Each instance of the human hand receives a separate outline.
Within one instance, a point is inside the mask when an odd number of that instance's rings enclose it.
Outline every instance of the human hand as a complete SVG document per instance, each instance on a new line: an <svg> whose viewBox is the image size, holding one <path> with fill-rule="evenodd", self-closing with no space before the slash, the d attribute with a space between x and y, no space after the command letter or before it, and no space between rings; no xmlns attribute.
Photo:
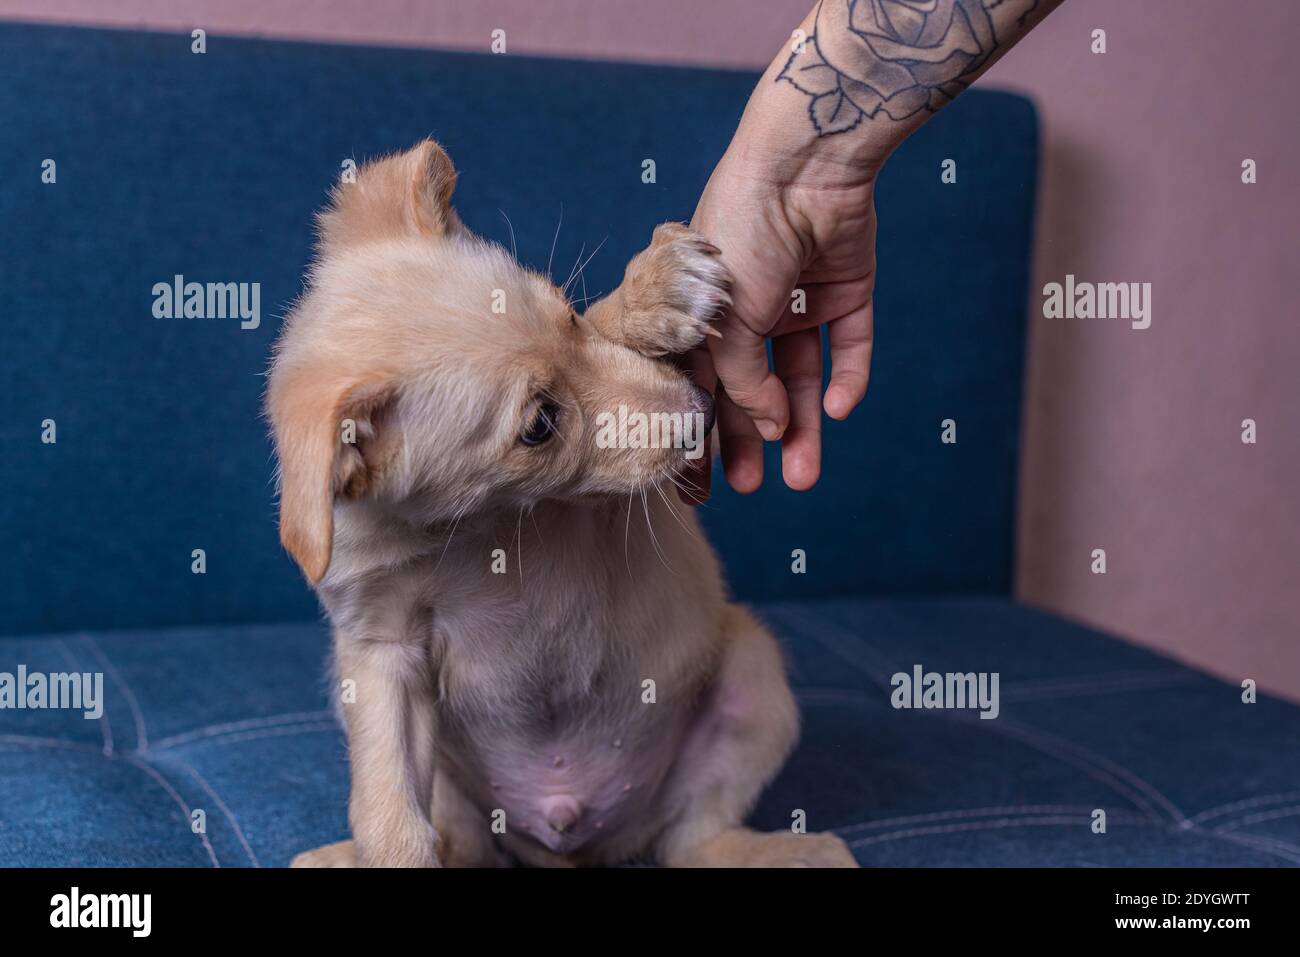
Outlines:
<svg viewBox="0 0 1300 957"><path fill-rule="evenodd" d="M729 483L741 493L756 490L763 480L763 440L782 442L782 472L787 485L800 491L813 487L820 473L821 410L836 419L845 419L866 393L872 348L876 221L872 196L875 169L866 166L824 167L756 153L742 130L711 178L691 224L719 248L734 278L733 306L717 325L722 336L687 358L698 384L709 390L721 379L715 400L724 470ZM823 398L822 326L830 345L831 378ZM694 478L702 486L708 481L706 472ZM766 343L770 337L772 358L770 370Z"/></svg>
<svg viewBox="0 0 1300 957"><path fill-rule="evenodd" d="M683 360L701 387L715 388L721 454L728 481L740 492L754 491L763 481L762 441L781 440L783 478L795 490L811 488L820 474L820 411L844 419L865 395L872 351L876 221L873 202L874 184L886 159L908 135L957 96L1062 0L953 0L940 4L898 0L887 7L844 0L820 0L757 84L735 136L702 195L691 225L718 248L734 279L733 306L717 326L722 336ZM831 376L824 398L821 394L823 326L830 344ZM707 498L709 458L706 454L692 479L702 490L690 500Z"/></svg>

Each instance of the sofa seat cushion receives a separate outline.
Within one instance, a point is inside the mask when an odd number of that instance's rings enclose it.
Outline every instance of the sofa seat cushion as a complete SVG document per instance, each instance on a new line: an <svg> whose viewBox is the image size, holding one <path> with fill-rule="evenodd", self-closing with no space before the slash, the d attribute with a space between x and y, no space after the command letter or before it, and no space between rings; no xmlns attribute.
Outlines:
<svg viewBox="0 0 1300 957"><path fill-rule="evenodd" d="M1300 765L1294 759L1300 709L1272 698L1244 705L1239 689L1084 627L998 598L898 600L843 599L761 605L758 609L782 640L803 714L802 742L753 814L753 826L775 830L802 816L810 830L834 829L850 843L862 865L1148 865L1201 866L1300 864ZM324 674L330 639L320 623L65 634L0 640L0 673L103 672L103 718L88 721L76 710L0 710L0 865L285 866L295 853L345 837L348 769L344 739L329 709ZM893 675L923 672L998 673L998 717L981 719L978 709L895 708ZM1096 809L1106 811L1106 833L1093 833ZM194 811L203 811L202 834L190 826Z"/></svg>

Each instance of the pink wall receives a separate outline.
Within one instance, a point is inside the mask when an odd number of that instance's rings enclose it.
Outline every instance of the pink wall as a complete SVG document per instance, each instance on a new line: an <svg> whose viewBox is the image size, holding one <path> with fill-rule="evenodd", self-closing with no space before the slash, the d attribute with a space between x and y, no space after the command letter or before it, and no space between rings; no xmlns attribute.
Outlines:
<svg viewBox="0 0 1300 957"><path fill-rule="evenodd" d="M155 29L204 28L212 33L297 37L369 44L432 46L487 50L492 29L506 29L509 51L613 59L638 59L659 62L704 63L744 67L764 65L812 5L812 0L387 0L55 0L0 0L0 17Z"/></svg>
<svg viewBox="0 0 1300 957"><path fill-rule="evenodd" d="M1238 681L1245 676L1300 697L1300 289L1293 260L1299 246L1300 196L1292 171L1300 146L1294 103L1300 72L1292 47L1300 31L1300 4L1281 0L1073 1L1052 16L996 73L995 80L1033 93L1045 125L1044 177L1036 266L1040 285L1071 272L1082 279L1153 282L1154 322L1145 332L1095 321L1033 320L1019 545L1019 591L1027 600L1109 627ZM1090 54L1087 35L1096 26L1108 30L1108 53ZM1091 575L1088 555L1098 546L1107 550L1108 575ZM1258 163L1258 184L1241 183L1241 162L1247 156ZM1241 421L1258 421L1258 445L1241 444Z"/></svg>
<svg viewBox="0 0 1300 957"><path fill-rule="evenodd" d="M1153 283L1152 328L1137 332L1120 322L1042 319L1034 295L1019 545L1018 591L1025 600L1097 624L1238 681L1253 676L1262 686L1300 698L1300 334L1295 266L1300 200L1292 170L1300 140L1294 109L1300 5L1289 0L1070 0L985 80L1029 92L1040 106L1044 128L1044 166L1035 289L1070 272L1085 281ZM806 10L811 0L480 0L381 0L304 3L282 0L0 0L0 17L312 38L351 42L486 48L493 28L506 29L510 51L756 67L764 65ZM1258 421L1258 445L1240 443L1242 419ZM1258 162L1259 184L1240 183L1241 160ZM1107 30L1108 53L1089 53L1090 32ZM1108 574L1090 573L1092 549L1106 549Z"/></svg>

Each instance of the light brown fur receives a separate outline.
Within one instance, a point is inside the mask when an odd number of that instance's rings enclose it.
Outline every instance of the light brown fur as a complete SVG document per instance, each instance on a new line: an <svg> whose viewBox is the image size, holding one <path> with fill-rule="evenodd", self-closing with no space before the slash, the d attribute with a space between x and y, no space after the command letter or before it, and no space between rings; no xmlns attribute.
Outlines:
<svg viewBox="0 0 1300 957"><path fill-rule="evenodd" d="M727 299L727 277L710 246L682 225L661 226L616 291L579 318L553 283L467 231L449 205L456 174L442 149L430 141L363 168L322 217L319 258L277 344L266 398L280 463L282 541L314 585L334 628L336 674L352 761L351 840L299 855L295 866L479 866L519 862L547 866L612 863L646 857L671 865L854 865L844 844L831 835L756 834L741 821L794 745L798 721L777 643L747 611L726 601L718 564L691 511L676 500L684 453L678 448L597 448L592 422L621 405L646 412L701 411L701 392L660 356L696 346ZM553 435L536 446L521 441L551 402L560 412Z"/></svg>

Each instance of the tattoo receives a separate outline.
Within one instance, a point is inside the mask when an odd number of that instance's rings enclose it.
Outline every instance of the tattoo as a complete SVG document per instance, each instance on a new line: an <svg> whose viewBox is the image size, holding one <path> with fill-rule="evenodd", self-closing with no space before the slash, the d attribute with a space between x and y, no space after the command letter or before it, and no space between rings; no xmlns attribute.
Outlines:
<svg viewBox="0 0 1300 957"><path fill-rule="evenodd" d="M1028 20L1029 16L1038 6L1040 0L1031 0L1026 6L1024 3L1014 4L1021 9L1016 22L1017 28L1023 28ZM989 0L985 4L986 9L993 10L1011 0Z"/></svg>
<svg viewBox="0 0 1300 957"><path fill-rule="evenodd" d="M1019 28L1041 0L820 0L814 33L794 51L776 81L786 80L811 99L808 112L819 137L848 131L881 112L896 122L924 111L936 112L967 88L1000 45L990 10L1005 7L1017 14Z"/></svg>

